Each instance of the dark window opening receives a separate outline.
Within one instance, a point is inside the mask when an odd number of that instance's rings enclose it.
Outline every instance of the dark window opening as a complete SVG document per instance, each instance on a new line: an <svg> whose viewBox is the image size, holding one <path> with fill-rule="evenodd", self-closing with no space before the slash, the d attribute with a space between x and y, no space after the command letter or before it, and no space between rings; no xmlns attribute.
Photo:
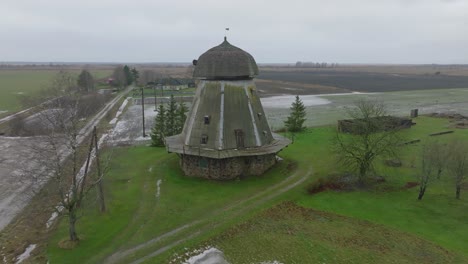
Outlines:
<svg viewBox="0 0 468 264"><path fill-rule="evenodd" d="M242 129L236 129L234 130L235 134L237 147L238 149L243 148L244 148L244 133Z"/></svg>
<svg viewBox="0 0 468 264"><path fill-rule="evenodd" d="M201 144L207 144L208 139L208 135L205 135L205 134L201 136Z"/></svg>
<svg viewBox="0 0 468 264"><path fill-rule="evenodd" d="M262 113L257 113L258 118L260 119L262 117Z"/></svg>
<svg viewBox="0 0 468 264"><path fill-rule="evenodd" d="M210 123L210 116L206 115L204 117L204 124L207 125Z"/></svg>

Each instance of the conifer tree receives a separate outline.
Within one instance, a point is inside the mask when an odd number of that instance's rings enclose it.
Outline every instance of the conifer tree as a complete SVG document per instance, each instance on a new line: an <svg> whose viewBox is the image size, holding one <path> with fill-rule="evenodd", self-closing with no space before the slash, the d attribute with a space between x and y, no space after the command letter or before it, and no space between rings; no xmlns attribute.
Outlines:
<svg viewBox="0 0 468 264"><path fill-rule="evenodd" d="M155 118L155 124L151 131L151 134L150 134L152 142L152 146L164 146L164 140L166 128L166 112L165 108L163 104L160 104L158 108L158 113L156 117Z"/></svg>
<svg viewBox="0 0 468 264"><path fill-rule="evenodd" d="M188 109L184 102L180 102L177 108L176 117L176 134L177 134L181 133L186 119L186 114L188 111Z"/></svg>
<svg viewBox="0 0 468 264"><path fill-rule="evenodd" d="M302 131L305 127L303 125L306 119L305 116L306 116L305 107L302 101L299 97L300 96L296 96L295 100L290 107L291 113L290 115L284 123L288 131L293 132L298 132Z"/></svg>
<svg viewBox="0 0 468 264"><path fill-rule="evenodd" d="M84 69L84 71L83 69L78 77L77 84L80 92L89 92L93 90L94 90L94 81L93 77L90 72Z"/></svg>
<svg viewBox="0 0 468 264"><path fill-rule="evenodd" d="M123 68L124 76L125 74L125 79L126 83L124 84L128 85L132 84L134 80L133 75L129 67L127 66L129 65L125 65Z"/></svg>
<svg viewBox="0 0 468 264"><path fill-rule="evenodd" d="M173 94L171 94L170 100L166 113L166 136L171 136L177 134L176 120L177 118L177 105Z"/></svg>

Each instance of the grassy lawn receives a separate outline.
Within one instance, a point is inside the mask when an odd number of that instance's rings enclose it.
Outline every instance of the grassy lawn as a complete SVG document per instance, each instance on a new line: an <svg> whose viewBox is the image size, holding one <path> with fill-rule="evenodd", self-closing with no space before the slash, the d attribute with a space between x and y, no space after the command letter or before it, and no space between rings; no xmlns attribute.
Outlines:
<svg viewBox="0 0 468 264"><path fill-rule="evenodd" d="M168 155L165 149L145 147L116 148L112 164L112 169L106 178L106 189L109 211L102 216L97 213L94 205L94 198L92 194L84 214L77 227L78 232L83 238L78 247L72 250L64 250L57 247L58 242L67 237L67 230L66 221L62 221L48 248L48 255L52 263L98 263L105 257L120 248L126 248L148 240L154 237L197 219L205 218L229 204L238 200L252 195L285 178L287 172L286 167L289 162L285 161L262 177L254 177L239 181L229 182L217 182L184 177L178 166L178 157L174 154ZM156 197L158 180L162 181L160 185L160 196ZM213 219L218 219L223 216L216 215Z"/></svg>
<svg viewBox="0 0 468 264"><path fill-rule="evenodd" d="M291 202L286 202L275 206L261 213L257 217L231 228L208 243L222 250L230 263L263 263L267 261L278 261L282 263L438 263L460 263L468 261L463 255L447 251L434 243L429 242L414 235L367 221L326 212L301 207Z"/></svg>
<svg viewBox="0 0 468 264"><path fill-rule="evenodd" d="M419 172L419 166L420 144L406 146L402 151L403 166L399 168L391 168L379 166L380 175L385 175L387 182L379 189L385 189L386 185L391 191L368 190L348 192L336 192L330 191L317 194L313 196L305 195L297 199L297 203L303 206L366 220L381 224L423 237L448 249L455 250L468 256L468 188L462 190L462 200L456 200L454 185L447 175L443 175L441 180L430 183L423 200L417 201L418 188L407 189L403 188L406 182L417 181L415 177ZM417 125L403 132L407 139L419 139L423 142L429 140L428 134L448 130L448 120L424 117L415 118ZM468 140L468 130L457 130L452 134L439 136L438 141L448 141L455 137Z"/></svg>
<svg viewBox="0 0 468 264"><path fill-rule="evenodd" d="M5 115L10 112L18 111L22 109L22 106L19 98L24 95L33 95L39 92L47 86L57 73L59 70L0 70L0 116L2 116L1 111L9 111L3 115ZM96 79L104 77L110 74L111 72L107 70L94 70L90 72ZM72 72L78 75L80 71L78 69L70 72Z"/></svg>
<svg viewBox="0 0 468 264"><path fill-rule="evenodd" d="M403 263L427 263L466 262L468 257L466 246L468 242L468 190L463 190L461 201L455 200L453 187L447 178L430 185L423 201L416 201L418 188L406 189L402 187L409 181L415 181L419 163L417 156L420 148L419 144L402 147L403 167L391 168L381 165L377 166L378 174L386 176L386 182L372 188L345 192L326 191L312 196L307 194L304 185L340 170L336 165L330 147L334 127L318 127L297 135L294 143L280 153L285 161L261 177L254 177L232 182L215 182L184 177L178 166L178 159L176 155L166 153L164 149L145 147L131 147L115 149L111 172L106 177L106 189L109 211L102 216L97 213L94 204L94 196L91 195L77 229L82 238L78 247L71 250L57 248L58 242L67 237L66 221L62 221L49 244L47 253L51 263L98 263L115 251L121 251L156 237L168 231L199 219L208 219L205 226L193 226L192 230L202 231L200 235L145 263L166 263L175 252L183 252L185 247L195 248L208 243L224 251L228 260L234 263L247 263L277 260L287 263L321 262L372 263L385 261ZM265 190L294 172L304 175L311 165L314 174L307 182L264 204L231 213L224 211L229 205ZM448 120L423 117L415 119L417 125L403 132L407 139L428 140L428 134L447 130ZM123 262L139 259L172 241L163 241L129 256ZM440 136L440 140L448 140L452 137L468 138L468 130L457 130L452 134ZM160 196L156 197L158 180L161 180ZM292 171L287 169L291 161L298 166ZM180 234L179 239L190 234L186 232ZM279 207L267 209L279 203Z"/></svg>

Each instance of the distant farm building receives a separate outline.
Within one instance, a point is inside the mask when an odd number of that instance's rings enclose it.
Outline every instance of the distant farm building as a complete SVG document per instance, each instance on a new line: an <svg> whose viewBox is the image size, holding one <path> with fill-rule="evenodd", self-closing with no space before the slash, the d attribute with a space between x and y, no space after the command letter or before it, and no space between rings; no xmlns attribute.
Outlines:
<svg viewBox="0 0 468 264"><path fill-rule="evenodd" d="M170 77L166 78L160 78L153 81L147 83L147 86L157 86L158 89L169 90L178 90L176 91L183 89L192 88L196 86L194 80L189 78L173 78Z"/></svg>
<svg viewBox="0 0 468 264"><path fill-rule="evenodd" d="M370 129L375 129L371 132L376 132L388 130L410 128L413 124L412 119L399 117L389 116L384 116L378 117L371 118L371 125ZM345 119L343 120L338 120L338 129L340 132L354 134L360 134L363 129L368 130L370 127L365 126L361 119ZM368 125L367 121L365 125Z"/></svg>
<svg viewBox="0 0 468 264"><path fill-rule="evenodd" d="M193 76L199 80L191 110L181 134L166 138L166 146L168 151L178 153L181 159L181 167L186 175L214 179L221 179L225 180L247 175L259 175L263 173L276 163L276 154L291 142L287 139L272 133L268 124L253 78L258 75L258 68L253 56L239 48L232 45L225 39L220 45L212 48L200 56L198 61L194 61L195 67Z"/></svg>

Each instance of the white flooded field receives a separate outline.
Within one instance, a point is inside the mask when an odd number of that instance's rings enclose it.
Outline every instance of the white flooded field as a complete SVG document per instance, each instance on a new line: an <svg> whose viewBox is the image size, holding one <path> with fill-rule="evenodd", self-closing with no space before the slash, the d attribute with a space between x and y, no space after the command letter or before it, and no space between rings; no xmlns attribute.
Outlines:
<svg viewBox="0 0 468 264"><path fill-rule="evenodd" d="M352 106L355 101L364 98L374 100L380 100L384 102L390 114L401 116L409 116L410 110L417 108L420 114L427 114L435 112L456 112L461 114L468 115L468 88L463 89L452 89L430 90L388 92L382 93L359 93L337 94L305 95L300 97L306 107L307 115L307 119L305 125L309 127L329 124L333 124L339 119L345 118L345 107ZM283 127L283 122L289 114L289 108L295 97L294 95L283 95L278 96L263 98L261 100L270 124L273 130Z"/></svg>

